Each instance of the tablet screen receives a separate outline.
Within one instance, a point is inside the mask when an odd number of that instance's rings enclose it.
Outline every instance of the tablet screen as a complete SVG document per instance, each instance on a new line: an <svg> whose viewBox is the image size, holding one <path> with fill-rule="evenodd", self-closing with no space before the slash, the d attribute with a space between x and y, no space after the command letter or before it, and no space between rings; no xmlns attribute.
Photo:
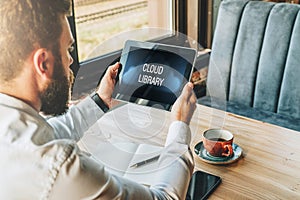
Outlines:
<svg viewBox="0 0 300 200"><path fill-rule="evenodd" d="M190 79L196 54L194 49L182 47L166 45L154 43L133 41L127 41L123 50L120 61L122 65L122 69L119 76L119 80L115 87L114 98L130 102L133 102L149 106L156 106L168 110L181 93L183 87Z"/></svg>

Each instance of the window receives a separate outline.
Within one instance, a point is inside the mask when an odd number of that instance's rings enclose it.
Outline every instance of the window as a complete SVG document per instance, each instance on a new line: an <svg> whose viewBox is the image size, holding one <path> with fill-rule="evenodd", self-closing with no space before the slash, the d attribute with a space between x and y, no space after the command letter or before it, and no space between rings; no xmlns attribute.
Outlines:
<svg viewBox="0 0 300 200"><path fill-rule="evenodd" d="M95 58L102 55L121 49L123 47L125 40L132 39L145 41L160 37L169 34L173 28L173 9L172 0L92 0L74 0L74 9L76 29L79 62Z"/></svg>
<svg viewBox="0 0 300 200"><path fill-rule="evenodd" d="M204 10L212 4L207 5L195 0L191 1L183 0L73 0L73 15L71 18L71 26L77 45L74 55L75 61L72 68L76 77L73 88L72 99L76 100L91 93L97 86L106 68L117 60L121 54L121 50L126 40L130 40L150 41L192 47L198 50L208 47L210 38L205 34L209 26L205 25L212 23L201 22L204 20L209 20L211 12ZM209 56L200 56L200 58L196 61L197 69L207 65ZM218 4L222 0L215 0L213 4Z"/></svg>
<svg viewBox="0 0 300 200"><path fill-rule="evenodd" d="M74 55L75 61L72 68L76 76L71 99L76 100L90 93L94 90L97 85L107 66L114 62L119 57L125 41L129 39L145 41L148 40L154 40L166 38L175 34L173 32L175 24L174 4L175 0L86 0L73 0L73 14L71 22L71 27L73 27L73 33L77 44L76 55Z"/></svg>

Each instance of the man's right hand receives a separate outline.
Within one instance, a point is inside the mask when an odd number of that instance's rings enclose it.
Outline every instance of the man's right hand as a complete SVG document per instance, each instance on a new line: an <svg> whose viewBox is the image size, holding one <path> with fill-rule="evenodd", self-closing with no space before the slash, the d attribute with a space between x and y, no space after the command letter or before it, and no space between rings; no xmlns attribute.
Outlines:
<svg viewBox="0 0 300 200"><path fill-rule="evenodd" d="M172 120L175 121L180 121L184 122L189 125L194 112L196 108L196 104L197 100L196 96L194 93L193 88L193 84L190 82L186 84L181 94L175 102L172 108L171 112Z"/></svg>
<svg viewBox="0 0 300 200"><path fill-rule="evenodd" d="M114 104L112 101L112 96L114 89L116 81L116 76L117 78L118 71L121 65L119 62L118 62L113 65L109 66L98 87L96 92L98 93L98 94L102 99L108 106L110 108L111 108L115 105Z"/></svg>

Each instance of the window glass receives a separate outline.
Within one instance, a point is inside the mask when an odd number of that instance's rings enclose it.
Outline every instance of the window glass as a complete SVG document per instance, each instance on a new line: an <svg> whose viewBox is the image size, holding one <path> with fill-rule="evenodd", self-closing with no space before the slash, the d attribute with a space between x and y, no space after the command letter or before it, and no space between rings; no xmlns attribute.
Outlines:
<svg viewBox="0 0 300 200"><path fill-rule="evenodd" d="M172 0L74 0L74 13L75 17L78 52L79 62L94 58L122 48L125 41L129 39L145 41L160 37L165 35L172 34L173 24L174 24L173 15L173 9Z"/></svg>

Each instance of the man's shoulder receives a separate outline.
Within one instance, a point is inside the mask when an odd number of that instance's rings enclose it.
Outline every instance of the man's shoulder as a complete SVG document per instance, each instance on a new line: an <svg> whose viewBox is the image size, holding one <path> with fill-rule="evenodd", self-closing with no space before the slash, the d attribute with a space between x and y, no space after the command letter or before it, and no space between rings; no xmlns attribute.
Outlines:
<svg viewBox="0 0 300 200"><path fill-rule="evenodd" d="M33 145L39 145L44 144L54 139L53 128L47 123L45 119L36 112L29 109L4 105L0 105L0 127L1 131L0 138L4 139L11 142L16 141L23 143L23 144L28 143L33 143Z"/></svg>

